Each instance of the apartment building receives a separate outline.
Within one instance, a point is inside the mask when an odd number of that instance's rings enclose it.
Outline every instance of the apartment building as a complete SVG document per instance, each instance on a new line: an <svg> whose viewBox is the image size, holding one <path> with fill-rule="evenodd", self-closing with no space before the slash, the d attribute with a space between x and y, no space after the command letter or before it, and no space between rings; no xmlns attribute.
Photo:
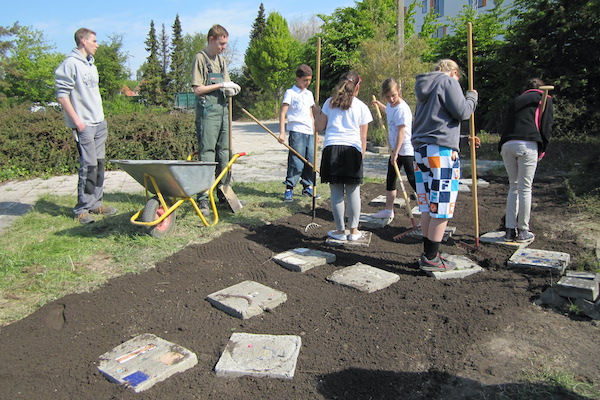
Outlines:
<svg viewBox="0 0 600 400"><path fill-rule="evenodd" d="M426 15L430 10L435 11L439 16L439 20L446 25L439 28L436 37L442 37L452 32L448 22L447 17L453 17L458 15L461 9L465 6L473 7L478 12L484 12L494 7L494 0L415 0L418 4L415 16L415 32L420 32ZM503 7L510 7L514 0L504 0Z"/></svg>

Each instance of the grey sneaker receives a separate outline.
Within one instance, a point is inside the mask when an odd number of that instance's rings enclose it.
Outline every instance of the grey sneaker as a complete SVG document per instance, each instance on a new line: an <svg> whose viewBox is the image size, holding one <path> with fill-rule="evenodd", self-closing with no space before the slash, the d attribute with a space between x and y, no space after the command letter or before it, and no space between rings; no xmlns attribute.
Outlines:
<svg viewBox="0 0 600 400"><path fill-rule="evenodd" d="M96 222L95 221L95 219L91 216L89 212L85 211L81 213L76 215L75 218L78 222L84 225L88 224Z"/></svg>
<svg viewBox="0 0 600 400"><path fill-rule="evenodd" d="M504 237L505 241L506 241L510 242L515 241L516 235L517 237L516 229L506 228L506 232Z"/></svg>
<svg viewBox="0 0 600 400"><path fill-rule="evenodd" d="M525 230L517 229L517 233L516 238L515 237L516 242L527 242L533 240L535 237L533 233L527 230Z"/></svg>
<svg viewBox="0 0 600 400"><path fill-rule="evenodd" d="M88 211L92 214L106 215L111 216L117 214L118 210L117 208L105 206L101 206L95 209L91 209Z"/></svg>
<svg viewBox="0 0 600 400"><path fill-rule="evenodd" d="M198 201L198 205L200 210L204 216L209 216L211 212L210 205L208 199L201 199Z"/></svg>
<svg viewBox="0 0 600 400"><path fill-rule="evenodd" d="M419 266L421 270L433 272L438 271L443 272L452 270L456 269L456 264L453 262L445 258L442 258L439 253L434 259L430 260L426 258L423 253L419 261Z"/></svg>

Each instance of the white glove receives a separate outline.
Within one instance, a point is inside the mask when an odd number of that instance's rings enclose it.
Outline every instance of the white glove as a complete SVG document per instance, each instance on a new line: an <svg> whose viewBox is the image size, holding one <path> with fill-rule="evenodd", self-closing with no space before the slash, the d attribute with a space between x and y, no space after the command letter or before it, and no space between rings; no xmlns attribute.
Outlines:
<svg viewBox="0 0 600 400"><path fill-rule="evenodd" d="M226 82L222 82L223 88L226 89L237 89L238 93L241 89L240 86L237 84L231 81L224 81Z"/></svg>

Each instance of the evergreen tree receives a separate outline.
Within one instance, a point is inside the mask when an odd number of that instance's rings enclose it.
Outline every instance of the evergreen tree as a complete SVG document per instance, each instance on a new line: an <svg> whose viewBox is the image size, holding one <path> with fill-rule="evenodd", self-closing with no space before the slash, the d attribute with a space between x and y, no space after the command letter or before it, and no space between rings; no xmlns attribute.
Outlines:
<svg viewBox="0 0 600 400"><path fill-rule="evenodd" d="M172 97L175 93L189 91L189 82L185 80L186 75L185 64L184 44L182 34L182 27L178 16L177 14L172 29L172 37L171 44L169 80L170 85L168 90Z"/></svg>
<svg viewBox="0 0 600 400"><path fill-rule="evenodd" d="M161 105L165 103L164 94L162 90L162 70L159 58L159 44L157 40L153 19L150 25L150 30L147 38L145 42L146 50L150 53L143 68L142 77L142 81L140 85L140 94L149 104L156 105Z"/></svg>
<svg viewBox="0 0 600 400"><path fill-rule="evenodd" d="M299 51L300 45L290 34L286 20L279 14L275 12L270 14L267 20L266 28L262 38L255 40L249 47L246 53L246 64L250 71L253 81L270 97L281 98L286 87L292 83L295 70L299 61Z"/></svg>
<svg viewBox="0 0 600 400"><path fill-rule="evenodd" d="M252 29L250 36L250 40L251 42L258 39L261 39L264 34L266 27L265 12L263 3L260 3L258 14L253 24Z"/></svg>

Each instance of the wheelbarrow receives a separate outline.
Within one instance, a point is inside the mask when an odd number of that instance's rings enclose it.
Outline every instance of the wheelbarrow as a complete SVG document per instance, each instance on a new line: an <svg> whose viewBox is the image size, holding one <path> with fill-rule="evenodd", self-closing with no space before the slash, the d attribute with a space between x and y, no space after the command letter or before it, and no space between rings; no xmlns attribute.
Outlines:
<svg viewBox="0 0 600 400"><path fill-rule="evenodd" d="M176 209L185 202L189 201L204 225L210 227L218 223L219 217L215 202L214 190L229 171L235 160L247 153L236 153L230 160L227 165L213 181L217 163L211 162L191 161L193 154L188 157L187 161L183 160L111 160L130 175L145 188L147 201L144 207L130 218L132 224L146 227L149 234L157 239L168 234L173 230L176 219ZM208 221L199 208L193 196L208 191L213 216L212 223Z"/></svg>

